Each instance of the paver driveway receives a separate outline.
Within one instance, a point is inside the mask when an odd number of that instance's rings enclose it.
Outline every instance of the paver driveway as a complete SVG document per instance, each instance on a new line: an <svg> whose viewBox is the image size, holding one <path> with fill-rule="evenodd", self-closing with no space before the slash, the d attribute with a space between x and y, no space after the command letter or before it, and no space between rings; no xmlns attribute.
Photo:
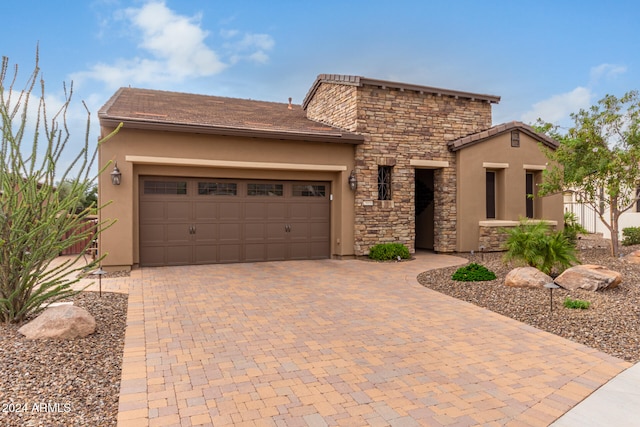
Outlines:
<svg viewBox="0 0 640 427"><path fill-rule="evenodd" d="M327 260L141 269L134 272L129 287L129 308L120 399L119 426L203 425L208 426L342 426L487 425L546 426L630 364L418 285L416 274L432 267L460 262L459 258L426 254L406 263L381 264L355 260L345 261Z"/></svg>

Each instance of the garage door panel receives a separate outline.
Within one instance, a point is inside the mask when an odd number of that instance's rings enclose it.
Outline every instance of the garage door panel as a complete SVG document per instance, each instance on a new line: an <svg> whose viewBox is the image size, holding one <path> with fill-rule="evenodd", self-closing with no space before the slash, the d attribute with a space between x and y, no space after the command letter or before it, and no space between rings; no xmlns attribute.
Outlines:
<svg viewBox="0 0 640 427"><path fill-rule="evenodd" d="M218 234L220 242L231 243L240 243L242 240L242 224L237 224L223 223L218 225Z"/></svg>
<svg viewBox="0 0 640 427"><path fill-rule="evenodd" d="M140 242L140 264L146 266L271 261L293 259L328 258L330 254L330 216L329 185L325 183L283 181L277 182L223 179L218 180L184 179L161 177L141 177L139 234Z"/></svg>
<svg viewBox="0 0 640 427"><path fill-rule="evenodd" d="M262 220L266 219L267 215L267 209L265 203L261 202L248 202L244 203L244 212L244 220Z"/></svg>
<svg viewBox="0 0 640 427"><path fill-rule="evenodd" d="M308 255L308 259L326 259L328 254L330 250L329 239L323 242L310 242L308 246L309 250Z"/></svg>
<svg viewBox="0 0 640 427"><path fill-rule="evenodd" d="M267 203L267 220L272 221L278 221L276 220L284 221L287 217L288 212L288 208L287 204L283 203Z"/></svg>
<svg viewBox="0 0 640 427"><path fill-rule="evenodd" d="M167 243L172 244L178 244L180 243L185 244L189 243L191 239L189 231L189 224L165 224L165 234Z"/></svg>
<svg viewBox="0 0 640 427"><path fill-rule="evenodd" d="M193 247L190 245L174 245L166 247L166 265L188 265L192 263L193 256Z"/></svg>
<svg viewBox="0 0 640 427"><path fill-rule="evenodd" d="M218 262L223 263L234 263L243 261L242 256L242 245L238 244L237 245L229 244L230 245L224 244L218 246Z"/></svg>
<svg viewBox="0 0 640 427"><path fill-rule="evenodd" d="M266 245L266 261L279 261L287 259L287 244L283 242L284 243L270 243Z"/></svg>
<svg viewBox="0 0 640 427"><path fill-rule="evenodd" d="M244 257L244 261L249 262L257 262L262 261L266 259L266 243L245 243Z"/></svg>
<svg viewBox="0 0 640 427"><path fill-rule="evenodd" d="M214 220L214 221L218 219L218 204L208 201L204 202L199 200L195 205L194 209L195 213L195 219L198 221Z"/></svg>
<svg viewBox="0 0 640 427"><path fill-rule="evenodd" d="M244 229L244 240L248 242L258 241L259 242L264 242L266 235L265 223L245 223L243 227Z"/></svg>
<svg viewBox="0 0 640 427"><path fill-rule="evenodd" d="M328 203L322 204L319 203L309 204L310 210L309 208L309 213L308 220L317 220L328 221L330 217L330 206Z"/></svg>
<svg viewBox="0 0 640 427"><path fill-rule="evenodd" d="M140 204L140 217L150 222L153 221L163 221L166 219L165 206L165 202L155 201L147 201Z"/></svg>
<svg viewBox="0 0 640 427"><path fill-rule="evenodd" d="M290 207L290 218L293 220L307 220L310 216L310 210L312 209L312 205L308 204L292 204Z"/></svg>
<svg viewBox="0 0 640 427"><path fill-rule="evenodd" d="M189 206L185 201L171 201L166 203L166 220L173 221L177 220L182 221L188 221L191 217Z"/></svg>
<svg viewBox="0 0 640 427"><path fill-rule="evenodd" d="M165 231L165 226L162 224L151 224L147 225L142 225L140 228L140 238L142 242L146 242L148 244L162 244L166 240Z"/></svg>
<svg viewBox="0 0 640 427"><path fill-rule="evenodd" d="M197 244L217 241L219 239L218 230L218 225L210 223L199 223L194 225L194 236L196 240Z"/></svg>
<svg viewBox="0 0 640 427"><path fill-rule="evenodd" d="M218 207L219 211L218 215L220 220L226 220L224 221L233 220L242 220L243 214L242 204L237 202L226 202L224 203L219 203Z"/></svg>
<svg viewBox="0 0 640 427"><path fill-rule="evenodd" d="M141 255L141 264L147 266L161 266L166 265L166 248L163 246L160 247L156 246L150 247L145 247Z"/></svg>
<svg viewBox="0 0 640 427"><path fill-rule="evenodd" d="M218 245L216 244L209 245L203 244L199 244L195 246L195 264L212 264L217 262L218 258Z"/></svg>
<svg viewBox="0 0 640 427"><path fill-rule="evenodd" d="M330 233L330 227L329 223L324 222L320 223L316 222L317 223L311 223L307 224L309 231L308 235L310 239L324 239L328 240L328 237Z"/></svg>
<svg viewBox="0 0 640 427"><path fill-rule="evenodd" d="M285 240L287 236L286 235L286 223L265 223L266 233L266 237L269 242L276 240L276 241L281 240Z"/></svg>

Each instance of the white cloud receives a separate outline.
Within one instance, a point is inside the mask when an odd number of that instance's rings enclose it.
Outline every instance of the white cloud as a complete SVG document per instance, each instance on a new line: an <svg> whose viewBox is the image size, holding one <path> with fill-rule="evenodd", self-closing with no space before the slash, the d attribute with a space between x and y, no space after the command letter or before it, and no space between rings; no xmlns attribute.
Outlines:
<svg viewBox="0 0 640 427"><path fill-rule="evenodd" d="M231 65L243 60L265 64L269 59L268 53L275 44L273 38L266 34L243 33L234 29L220 30L220 36L226 41L221 47L228 60L223 60L215 50L208 46L206 42L210 32L202 28L201 15L189 16L181 15L168 8L164 1L150 0L139 8L130 8L115 11L113 17L131 27L124 32L131 35L136 41L138 51L134 57L120 58L113 61L94 64L89 70L76 73L71 76L75 82L81 84L88 79L105 83L109 90L128 85L152 85L164 82L182 82L189 79L210 76L220 73Z"/></svg>
<svg viewBox="0 0 640 427"><path fill-rule="evenodd" d="M578 87L570 92L555 95L545 100L535 103L532 109L521 116L521 120L526 123L534 123L539 117L547 122L556 123L569 118L570 114L590 106L593 95L590 89L583 87Z"/></svg>
<svg viewBox="0 0 640 427"><path fill-rule="evenodd" d="M231 63L236 63L242 60L248 60L253 62L262 63L268 62L269 58L267 51L269 51L274 47L275 43L272 37L266 34L257 34L247 33L243 35L239 32L234 30L222 30L219 35L228 40L223 46L231 52Z"/></svg>
<svg viewBox="0 0 640 427"><path fill-rule="evenodd" d="M628 67L619 65L603 63L595 67L592 67L590 71L590 78L591 84L596 83L602 79L611 79L617 77L618 75L626 73Z"/></svg>
<svg viewBox="0 0 640 427"><path fill-rule="evenodd" d="M200 16L188 17L177 14L166 6L164 2L151 1L139 8L130 8L115 13L133 25L134 33L140 37L138 45L140 52L139 56L127 59L121 58L112 63L97 63L87 71L76 73L73 77L74 82L90 79L104 82L111 89L130 84L153 83L160 81L182 81L186 79L214 75L225 69L227 65L220 60L217 53L205 44L208 32L201 28Z"/></svg>

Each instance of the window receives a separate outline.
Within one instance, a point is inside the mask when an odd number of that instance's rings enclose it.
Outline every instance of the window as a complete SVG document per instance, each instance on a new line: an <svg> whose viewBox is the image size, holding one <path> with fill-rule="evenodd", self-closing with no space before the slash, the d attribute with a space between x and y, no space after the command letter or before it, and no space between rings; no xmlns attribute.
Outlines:
<svg viewBox="0 0 640 427"><path fill-rule="evenodd" d="M187 181L144 181L144 194L156 194L179 195L187 195Z"/></svg>
<svg viewBox="0 0 640 427"><path fill-rule="evenodd" d="M533 197L535 194L535 188L534 173L530 172L526 172L526 189L525 193L526 199L526 218L534 218L534 201Z"/></svg>
<svg viewBox="0 0 640 427"><path fill-rule="evenodd" d="M637 187L636 190L635 197L638 198L639 198L637 201L636 199L636 212L640 212L640 193L640 187Z"/></svg>
<svg viewBox="0 0 640 427"><path fill-rule="evenodd" d="M486 171L486 219L496 219L496 171Z"/></svg>
<svg viewBox="0 0 640 427"><path fill-rule="evenodd" d="M391 176L392 166L378 166L378 200L391 200L392 196L391 191Z"/></svg>
<svg viewBox="0 0 640 427"><path fill-rule="evenodd" d="M237 183L203 182L198 182L198 195L233 196L237 195Z"/></svg>
<svg viewBox="0 0 640 427"><path fill-rule="evenodd" d="M511 147L517 148L520 147L520 135L519 131L515 130L513 131L511 131Z"/></svg>
<svg viewBox="0 0 640 427"><path fill-rule="evenodd" d="M249 183L251 184L247 184L247 196L283 196L283 184L259 184L255 183L253 184Z"/></svg>
<svg viewBox="0 0 640 427"><path fill-rule="evenodd" d="M292 191L292 195L296 197L325 197L326 193L326 189L325 185L293 185Z"/></svg>

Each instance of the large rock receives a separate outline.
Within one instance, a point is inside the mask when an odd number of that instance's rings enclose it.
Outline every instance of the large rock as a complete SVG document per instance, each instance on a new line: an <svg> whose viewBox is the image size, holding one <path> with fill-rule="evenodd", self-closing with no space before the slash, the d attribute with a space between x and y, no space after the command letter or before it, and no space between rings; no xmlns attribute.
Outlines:
<svg viewBox="0 0 640 427"><path fill-rule="evenodd" d="M544 285L554 281L551 277L537 269L533 267L519 267L512 270L506 275L504 284L507 286L523 288L542 288Z"/></svg>
<svg viewBox="0 0 640 427"><path fill-rule="evenodd" d="M85 337L95 331L96 322L92 315L85 309L71 305L60 305L62 306L49 307L36 318L30 322L21 327L18 331L30 339L40 339L44 338L53 339L71 339L79 337Z"/></svg>
<svg viewBox="0 0 640 427"><path fill-rule="evenodd" d="M636 264L640 264L640 250L637 250L632 252L624 257L624 260L630 263Z"/></svg>
<svg viewBox="0 0 640 427"><path fill-rule="evenodd" d="M592 291L609 288L616 288L622 281L622 277L620 273L610 270L605 267L597 265L586 264L572 267L564 271L561 275L556 278L556 283L564 288L569 290L582 289Z"/></svg>

